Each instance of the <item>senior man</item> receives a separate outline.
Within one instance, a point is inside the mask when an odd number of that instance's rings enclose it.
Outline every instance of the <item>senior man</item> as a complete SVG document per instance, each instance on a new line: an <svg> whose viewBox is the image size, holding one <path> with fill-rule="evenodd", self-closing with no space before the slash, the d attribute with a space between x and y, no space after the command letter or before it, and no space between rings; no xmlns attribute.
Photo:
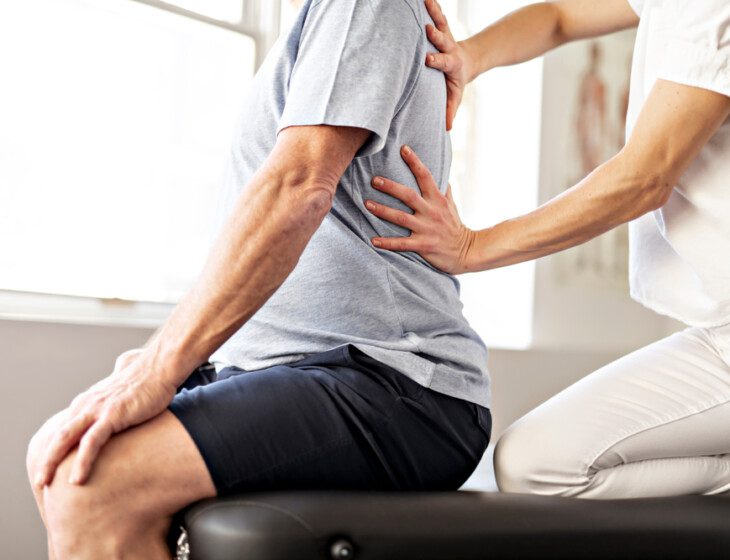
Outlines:
<svg viewBox="0 0 730 560"><path fill-rule="evenodd" d="M489 440L489 392L485 347L463 318L456 279L433 268L415 254L395 254L373 249L369 238L405 231L367 214L362 200L379 196L369 183L372 176L385 173L408 181L410 172L401 159L402 144L418 150L446 190L451 153L445 126L445 76L423 65L429 45L423 29L429 18L421 0L307 0L291 30L280 41L256 77L236 135L225 187L228 215L200 279L145 349L122 356L113 374L75 399L69 408L52 418L31 441L28 458L30 478L48 531L50 558L170 558L164 540L173 514L195 500L236 491L295 488L424 489L457 488L475 468ZM215 382L175 393L192 371L210 358L218 371Z"/></svg>

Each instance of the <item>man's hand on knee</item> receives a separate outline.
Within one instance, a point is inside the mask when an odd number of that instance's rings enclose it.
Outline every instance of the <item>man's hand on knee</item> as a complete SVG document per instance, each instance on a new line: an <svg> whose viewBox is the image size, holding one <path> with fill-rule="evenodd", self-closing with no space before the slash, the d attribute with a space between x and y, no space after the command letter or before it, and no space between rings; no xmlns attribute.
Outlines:
<svg viewBox="0 0 730 560"><path fill-rule="evenodd" d="M153 374L152 360L146 358L146 354L142 353L129 360L119 361L114 373L75 398L69 407L44 426L31 443L32 452L35 456L32 470L33 484L37 487L42 487L51 483L58 466L71 451L78 446L69 482L82 485L88 478L94 462L99 452L112 435L149 420L164 411L175 395L176 387Z"/></svg>

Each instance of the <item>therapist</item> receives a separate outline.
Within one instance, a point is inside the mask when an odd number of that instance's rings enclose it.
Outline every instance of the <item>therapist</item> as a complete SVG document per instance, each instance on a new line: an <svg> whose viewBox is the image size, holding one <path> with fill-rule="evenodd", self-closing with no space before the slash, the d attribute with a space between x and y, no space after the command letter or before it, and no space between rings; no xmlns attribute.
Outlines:
<svg viewBox="0 0 730 560"><path fill-rule="evenodd" d="M446 72L449 97L447 124L450 128L467 82L493 68L527 61L571 40L598 36L639 25L633 65L626 145L620 153L566 192L532 212L476 232L462 225L449 192L444 196L415 154L405 147L402 154L417 178L421 193L383 178L374 178L374 186L409 205L413 215L368 202L374 215L412 230L410 238L375 238L372 244L381 249L418 252L438 268L453 273L484 271L539 258L583 243L630 221L630 281L632 297L652 310L684 322L689 328L637 351L593 373L517 421L500 439L495 458L497 481L503 491L596 498L623 498L730 492L730 121L730 0L568 0L535 4L518 10L465 41L456 43L436 0L426 0L436 25L427 29L431 41L441 52L427 56L427 65ZM513 189L520 185L488 185L484 188Z"/></svg>

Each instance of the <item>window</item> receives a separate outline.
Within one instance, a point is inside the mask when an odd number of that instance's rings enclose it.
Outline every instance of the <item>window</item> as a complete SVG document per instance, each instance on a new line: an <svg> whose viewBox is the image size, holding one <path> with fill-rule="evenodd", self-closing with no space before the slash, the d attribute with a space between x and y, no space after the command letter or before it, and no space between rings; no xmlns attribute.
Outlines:
<svg viewBox="0 0 730 560"><path fill-rule="evenodd" d="M162 302L173 302L189 286L203 262L209 242L208 230L217 178L222 170L241 100L255 69L256 40L233 25L215 25L161 9L154 3L120 0L26 0L0 4L0 51L14 54L0 58L0 75L4 85L0 97L0 275L1 289ZM205 8L203 15L240 20L241 2L179 0L171 3L190 9Z"/></svg>

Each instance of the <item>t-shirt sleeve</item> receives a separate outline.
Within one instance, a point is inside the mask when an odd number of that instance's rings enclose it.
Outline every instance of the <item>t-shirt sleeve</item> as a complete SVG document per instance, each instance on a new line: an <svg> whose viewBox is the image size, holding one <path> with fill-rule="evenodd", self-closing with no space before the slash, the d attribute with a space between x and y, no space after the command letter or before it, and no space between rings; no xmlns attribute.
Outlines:
<svg viewBox="0 0 730 560"><path fill-rule="evenodd" d="M664 3L667 10L667 47L663 55L658 74L658 78L682 84L706 89L730 96L730 2L726 0L705 0L699 1L677 0L668 0Z"/></svg>
<svg viewBox="0 0 730 560"><path fill-rule="evenodd" d="M628 0L628 2L631 7L639 17L641 17L644 4L645 0Z"/></svg>
<svg viewBox="0 0 730 560"><path fill-rule="evenodd" d="M291 74L283 113L279 123L279 131L291 126L320 125L342 126L362 128L373 133L357 155L373 155L384 147L393 120L412 89L422 62L418 57L422 31L409 5L405 0L314 0L306 17L299 44L298 54Z"/></svg>

